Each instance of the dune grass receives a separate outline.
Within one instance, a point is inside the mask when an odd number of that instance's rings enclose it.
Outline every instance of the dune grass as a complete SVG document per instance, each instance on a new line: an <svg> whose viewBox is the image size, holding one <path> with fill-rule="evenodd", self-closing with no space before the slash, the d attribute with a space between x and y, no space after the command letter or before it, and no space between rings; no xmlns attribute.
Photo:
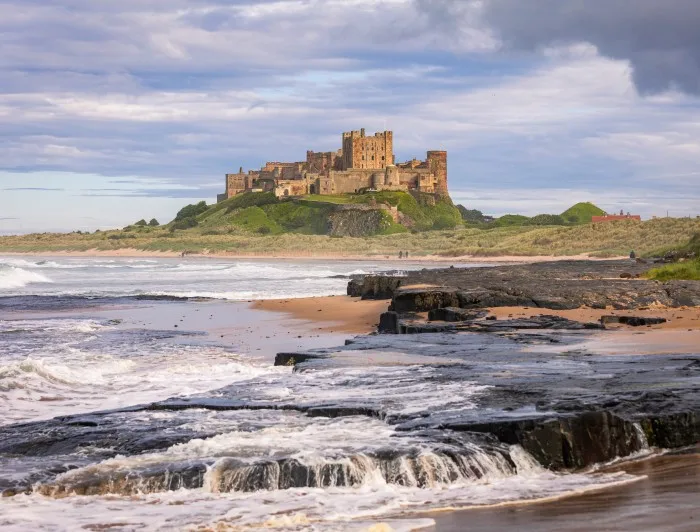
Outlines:
<svg viewBox="0 0 700 532"><path fill-rule="evenodd" d="M470 256L562 256L588 253L596 257L627 256L633 249L638 256L648 256L661 250L685 245L694 234L700 232L700 220L664 218L642 222L624 221L574 226L529 226L486 229L468 228L429 231L418 233L401 233L362 238L336 237L315 234L279 233L271 226L269 235L254 232L267 224L258 211L247 211L252 231L233 225L205 225L183 230L171 231L167 226L153 227L132 227L127 230L106 231L87 234L40 234L0 237L0 252L33 252L135 249L150 251L188 251L245 255L350 256L395 256L400 251L409 251L412 257L435 255L446 257ZM290 211L285 219L304 222Z"/></svg>

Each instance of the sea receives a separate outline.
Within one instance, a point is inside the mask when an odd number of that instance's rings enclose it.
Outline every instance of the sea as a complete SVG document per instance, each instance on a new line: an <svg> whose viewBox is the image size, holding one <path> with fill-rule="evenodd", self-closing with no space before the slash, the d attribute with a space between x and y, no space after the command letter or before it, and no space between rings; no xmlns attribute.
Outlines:
<svg viewBox="0 0 700 532"><path fill-rule="evenodd" d="M251 308L251 300L345 295L348 280L354 275L390 270L399 273L427 265L410 261L253 260L194 258L0 256L0 515L0 529L13 531L114 530L372 530L432 530L435 522L430 512L503 505L560 498L636 481L636 477L622 472L554 473L543 468L520 447L454 436L440 439L425 432L399 430L396 420L419 417L424 410L466 414L479 419L480 399L494 390L478 381L439 378L449 363L429 364L417 357L403 357L398 345L391 360L373 364L370 351L357 356L362 363L314 367L306 372L273 365L276 352L341 346L350 336L320 331L314 324ZM380 408L385 417L365 415L362 410L336 417L312 414L337 404Z"/></svg>

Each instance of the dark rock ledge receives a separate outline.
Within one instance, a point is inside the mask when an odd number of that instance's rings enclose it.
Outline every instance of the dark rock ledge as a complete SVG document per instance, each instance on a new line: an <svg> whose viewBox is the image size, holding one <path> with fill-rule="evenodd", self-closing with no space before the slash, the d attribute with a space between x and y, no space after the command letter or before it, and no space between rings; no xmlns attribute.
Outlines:
<svg viewBox="0 0 700 532"><path fill-rule="evenodd" d="M611 323L639 326L661 323L661 319L608 317L597 324L582 324L546 315L526 320L510 320L498 323L484 323L482 308L516 306L541 309L562 310L581 308L632 310L658 305L674 308L685 306L700 306L700 281L675 281L664 283L638 278L649 266L633 261L563 261L534 264L502 266L489 268L454 268L414 271L400 277L394 274L369 276L351 279L347 291L349 295L366 299L391 299L390 311L380 319L379 332L397 334L461 331L486 332L510 331L521 329L600 329ZM427 319L415 315L428 312Z"/></svg>
<svg viewBox="0 0 700 532"><path fill-rule="evenodd" d="M373 358L381 358L381 352L400 350L408 355L435 357L434 367L440 367L438 380L484 384L492 388L477 399L477 409L459 412L427 411L409 418L387 415L386 422L395 423L397 431L436 430L446 433L482 434L494 436L503 444L519 444L542 465L553 470L578 470L652 448L679 449L700 444L700 355L659 357L639 356L598 356L586 353L555 354L521 350L523 345L509 337L486 335L427 333L422 335L358 337L354 342L331 353L327 350L304 353L306 359L297 363L296 370L333 367L334 363L343 359L344 351L373 350ZM462 360L464 364L442 365L443 359ZM562 352L573 339L564 335Z"/></svg>
<svg viewBox="0 0 700 532"><path fill-rule="evenodd" d="M392 310L399 312L426 312L440 308L476 309L489 307L520 306L558 310L572 309L587 306L592 308L639 309L655 303L670 307L700 306L700 281L673 281L665 283L635 278L647 270L649 266L630 261L560 261L534 264L502 266L486 268L449 268L408 272L405 276L385 275L372 275L351 280L348 286L348 295L365 299L392 299ZM623 274L631 274L634 278L622 278Z"/></svg>

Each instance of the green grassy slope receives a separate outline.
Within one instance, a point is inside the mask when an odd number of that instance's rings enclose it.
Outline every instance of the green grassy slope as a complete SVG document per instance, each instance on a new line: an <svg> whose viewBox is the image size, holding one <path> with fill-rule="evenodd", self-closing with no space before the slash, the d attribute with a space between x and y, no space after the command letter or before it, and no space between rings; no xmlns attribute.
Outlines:
<svg viewBox="0 0 700 532"><path fill-rule="evenodd" d="M578 223L590 223L593 216L602 216L606 212L590 202L581 202L564 211L561 215L566 222L575 224Z"/></svg>
<svg viewBox="0 0 700 532"><path fill-rule="evenodd" d="M265 234L277 234L288 232L307 234L327 234L329 216L340 204L384 204L395 206L401 214L402 225L389 220L382 224L380 234L393 234L411 229L419 231L454 228L461 224L461 216L449 198L436 198L432 195L401 192L376 192L372 193L320 196L316 195L299 198L278 199L271 193L248 193L239 195L204 209L199 204L184 207L169 227L177 229L186 229L196 226L219 230L226 229Z"/></svg>

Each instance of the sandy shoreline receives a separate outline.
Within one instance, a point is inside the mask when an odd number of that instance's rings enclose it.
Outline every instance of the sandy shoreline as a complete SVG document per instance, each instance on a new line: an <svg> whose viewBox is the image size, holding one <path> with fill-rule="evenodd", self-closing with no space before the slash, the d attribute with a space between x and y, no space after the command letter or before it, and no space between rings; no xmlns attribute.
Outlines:
<svg viewBox="0 0 700 532"><path fill-rule="evenodd" d="M697 503L697 488L700 482L700 449L696 448L694 452L659 456L612 466L602 469L608 472L622 471L642 477L637 481L615 487L582 494L575 494L555 500L428 514L436 523L432 530L443 532L510 530L522 532L558 532L564 530L574 532L587 532L594 530L622 532L632 530L640 532L686 532L697 531L700 524L700 507Z"/></svg>
<svg viewBox="0 0 700 532"><path fill-rule="evenodd" d="M598 322L603 315L651 317L667 318L667 322L659 325L635 327L608 325L606 331L592 332L588 339L574 347L604 354L696 354L700 349L700 308L653 308L642 310L621 311L606 309L595 309L555 310L521 307L500 307L487 309L491 315L500 319L525 318L543 315L554 315L581 322ZM258 301L253 303L252 308L265 311L283 313L291 318L309 323L310 328L325 332L341 332L357 334L368 334L376 331L380 313L387 311L389 300L376 301L340 296Z"/></svg>
<svg viewBox="0 0 700 532"><path fill-rule="evenodd" d="M626 355L696 354L700 352L700 307L666 308L662 307L639 310L620 310L583 308L571 310L555 310L519 307L501 307L489 309L490 313L499 319L524 318L542 315L554 315L581 322L599 322L602 316L629 316L665 318L668 322L657 325L633 327L621 325L606 325L607 330L595 333L575 348L601 354Z"/></svg>
<svg viewBox="0 0 700 532"><path fill-rule="evenodd" d="M252 309L283 313L294 319L314 324L313 328L325 332L342 332L358 334L368 334L376 330L380 314L386 311L389 304L389 301L365 301L347 296L329 296L293 299L255 301L252 305Z"/></svg>
<svg viewBox="0 0 700 532"><path fill-rule="evenodd" d="M186 253L185 258L223 258L257 260L269 260L273 259L290 260L318 260L359 261L367 260L378 261L396 261L438 263L445 264L466 262L475 263L523 263L546 262L566 260L617 260L627 258L623 257L597 258L584 254L566 256L548 256L544 255L530 256L507 255L501 256L474 256L468 255L452 257L436 256L438 255L411 256L407 259L400 259L396 256L384 254L374 255L327 253L288 253L246 254L227 252ZM127 248L110 250L102 250L94 249L82 251L47 251L17 252L0 250L0 255L12 256L71 257L171 258L181 258L183 253L174 251L156 251Z"/></svg>

